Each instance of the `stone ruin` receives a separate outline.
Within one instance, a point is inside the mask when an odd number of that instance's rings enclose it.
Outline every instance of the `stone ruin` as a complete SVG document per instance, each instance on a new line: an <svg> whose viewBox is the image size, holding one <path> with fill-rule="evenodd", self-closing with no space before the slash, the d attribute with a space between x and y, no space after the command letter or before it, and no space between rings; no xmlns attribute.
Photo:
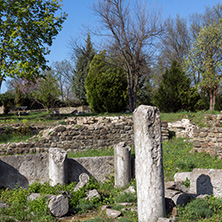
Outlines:
<svg viewBox="0 0 222 222"><path fill-rule="evenodd" d="M135 164L136 166L135 173L137 181L138 215L140 222L144 222L151 221L151 222L172 221L173 219L164 218L166 211L173 211L174 206L186 204L192 198L204 198L204 195L209 195L213 194L217 197L222 197L222 183L220 179L220 173L222 176L222 170L195 169L190 173L176 173L174 182L167 182L164 187L164 179L162 157L162 141L160 117L159 111L156 107L144 106L140 106L134 112L134 136L136 157ZM36 166L30 154L27 161L16 161L23 158L18 156L14 157L0 157L0 186L5 186L9 184L13 187L16 183L22 186L26 186L31 181L37 181L37 174L45 174L43 182L49 180L51 185L62 184L75 180L73 175L74 171L78 171L79 181L75 189L77 190L89 181L89 176L96 176L92 173L99 168L88 169L83 164L89 160L86 158L76 164L76 160L72 160L67 159L66 152L57 148L50 148L48 154L40 154L36 156L39 161ZM115 176L115 186L120 187L126 186L132 177L134 171L131 164L130 148L125 143L121 142L115 146L115 154L113 159L111 160ZM50 210L52 214L58 217L64 215L67 211L67 198L62 195L50 197ZM191 184L189 190L181 184L188 178ZM99 195L95 190L89 192L89 197ZM17 180L10 184L10 177L17 175ZM26 178L23 174L28 171L30 178ZM46 167L42 167L40 161L44 161ZM94 163L100 159L94 159ZM16 167L16 162L20 163ZM54 209L59 206L59 210ZM66 209L61 209L64 205ZM111 209L106 209L108 213ZM75 168L78 164L79 169ZM102 162L100 166L104 167ZM63 213L59 215L58 211Z"/></svg>

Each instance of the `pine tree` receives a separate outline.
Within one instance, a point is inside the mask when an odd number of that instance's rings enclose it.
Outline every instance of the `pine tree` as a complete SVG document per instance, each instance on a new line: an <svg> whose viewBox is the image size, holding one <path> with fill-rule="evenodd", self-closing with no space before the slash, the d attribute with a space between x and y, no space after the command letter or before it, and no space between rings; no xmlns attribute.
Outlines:
<svg viewBox="0 0 222 222"><path fill-rule="evenodd" d="M76 97L82 104L86 104L86 97L85 80L88 74L89 70L89 66L95 54L95 51L92 44L90 35L89 32L87 38L86 43L86 47L82 49L80 54L78 55L76 65L76 69L74 78L73 83L73 91Z"/></svg>
<svg viewBox="0 0 222 222"><path fill-rule="evenodd" d="M154 99L153 103L163 112L176 112L180 110L194 110L195 108L195 104L198 102L199 98L196 89L190 86L191 81L180 68L177 62L175 61L174 60L169 70L167 68L166 70L164 76L163 74L163 79L156 94L154 95Z"/></svg>

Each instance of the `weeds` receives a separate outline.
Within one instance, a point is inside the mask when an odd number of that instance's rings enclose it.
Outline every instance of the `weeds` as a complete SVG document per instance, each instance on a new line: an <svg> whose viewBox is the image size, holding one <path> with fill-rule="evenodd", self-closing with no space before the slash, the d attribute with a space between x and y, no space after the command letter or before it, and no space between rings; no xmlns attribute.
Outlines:
<svg viewBox="0 0 222 222"><path fill-rule="evenodd" d="M187 206L179 208L179 220L177 221L184 222L203 221L219 221L217 220L212 220L215 216L216 215L220 215L220 219L221 218L222 212L222 199L218 198L216 198L213 196L207 196L207 198L205 199L201 199L199 198L189 203Z"/></svg>

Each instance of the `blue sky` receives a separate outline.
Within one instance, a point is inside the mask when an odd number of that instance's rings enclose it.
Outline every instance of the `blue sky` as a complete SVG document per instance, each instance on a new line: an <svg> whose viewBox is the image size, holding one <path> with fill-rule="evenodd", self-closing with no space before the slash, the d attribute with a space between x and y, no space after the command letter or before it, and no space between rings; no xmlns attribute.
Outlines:
<svg viewBox="0 0 222 222"><path fill-rule="evenodd" d="M94 14L91 9L91 5L98 0L63 0L63 6L62 10L68 14L67 20L64 22L62 31L59 33L53 43L52 47L50 47L51 53L47 57L50 65L54 61L61 61L65 59L69 59L70 55L70 51L69 44L72 38L77 39L83 39L83 26L87 26L92 27L97 23L98 19ZM195 13L200 13L204 12L206 6L211 6L217 3L221 3L221 0L152 0L161 8L162 12L162 16L163 20L169 16L174 17L178 14L182 17L187 18L190 14ZM4 83L0 92L3 93L6 89L5 85Z"/></svg>
<svg viewBox="0 0 222 222"><path fill-rule="evenodd" d="M54 61L60 61L64 59L69 59L70 48L68 47L71 40L71 38L82 39L83 37L83 26L87 26L91 27L95 26L98 18L95 16L90 7L94 3L96 3L96 0L63 0L63 9L68 15L68 19L64 22L63 29L58 35L54 41L52 46L50 55L48 56L49 64ZM163 19L167 18L168 16L175 17L178 13L182 17L187 17L193 13L199 13L204 12L206 6L211 6L217 3L221 2L221 0L161 0L155 1L153 2L157 2L162 11L162 15Z"/></svg>

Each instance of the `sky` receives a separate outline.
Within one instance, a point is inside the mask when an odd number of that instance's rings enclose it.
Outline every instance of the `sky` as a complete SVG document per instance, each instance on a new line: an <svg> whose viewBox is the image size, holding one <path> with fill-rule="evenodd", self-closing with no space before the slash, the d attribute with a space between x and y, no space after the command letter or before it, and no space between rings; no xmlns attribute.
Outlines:
<svg viewBox="0 0 222 222"><path fill-rule="evenodd" d="M56 61L61 61L65 59L69 60L70 58L71 49L70 42L74 39L80 40L85 38L84 33L85 27L93 27L97 24L98 20L91 8L92 4L96 3L98 0L63 0L62 5L63 3L62 11L68 14L67 20L63 24L63 28L61 32L57 35L51 47L50 46L51 53L47 56L47 60L49 60L49 65ZM153 0L153 2L157 3L162 12L162 18L163 20L170 16L173 18L178 14L182 17L186 18L193 13L203 13L206 7L214 5L218 3L222 3L222 0ZM4 83L2 87L1 92L2 93L6 91L6 84ZM97 40L92 36L92 42Z"/></svg>

